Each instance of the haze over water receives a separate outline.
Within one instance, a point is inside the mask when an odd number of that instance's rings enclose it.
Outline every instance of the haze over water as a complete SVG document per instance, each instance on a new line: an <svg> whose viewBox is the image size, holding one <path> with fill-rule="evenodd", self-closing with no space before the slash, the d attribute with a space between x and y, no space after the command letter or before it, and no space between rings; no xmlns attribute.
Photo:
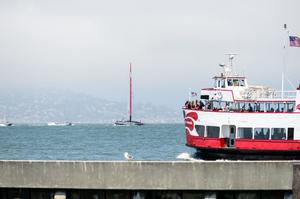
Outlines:
<svg viewBox="0 0 300 199"><path fill-rule="evenodd" d="M19 160L124 160L123 152L128 152L134 156L136 160L176 160L176 156L183 152L193 153L195 151L185 146L185 132L183 124L147 124L141 127L137 126L114 126L111 124L81 124L83 125L67 126L66 127L38 125L34 126L30 125L19 125L11 127L4 127L0 128L0 159Z"/></svg>
<svg viewBox="0 0 300 199"><path fill-rule="evenodd" d="M283 43L288 41L287 34L282 25L286 23L291 35L300 36L299 10L300 1L296 0L261 1L257 0L245 1L232 0L224 1L213 0L209 1L199 0L184 1L180 0L149 1L137 0L117 1L92 0L40 1L32 0L26 1L12 0L10 1L0 1L0 86L1 90L8 89L9 91L42 89L47 91L54 89L70 90L79 93L84 93L109 100L124 102L128 102L128 78L129 62L133 63L133 78L135 103L150 103L154 105L161 105L176 109L186 100L189 87L199 92L200 88L213 86L210 78L220 73L219 63L227 63L227 58L224 53L238 53L233 65L238 72L245 74L249 79L250 84L266 85L277 88L281 88L281 75L283 68ZM287 89L294 89L299 82L298 75L300 71L299 63L299 48L287 48L285 72L288 81L292 83L285 82Z"/></svg>

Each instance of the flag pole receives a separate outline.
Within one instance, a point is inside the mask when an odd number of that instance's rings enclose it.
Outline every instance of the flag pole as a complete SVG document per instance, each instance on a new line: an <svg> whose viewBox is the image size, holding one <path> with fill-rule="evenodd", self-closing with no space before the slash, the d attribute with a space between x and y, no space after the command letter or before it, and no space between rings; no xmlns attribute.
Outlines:
<svg viewBox="0 0 300 199"><path fill-rule="evenodd" d="M284 25L284 29L285 33L284 38L283 55L283 67L281 81L281 97L283 100L284 96L284 81L285 77L286 63L286 52L287 44L287 40L286 35L288 38L289 34L289 33L287 29L287 25L285 23Z"/></svg>

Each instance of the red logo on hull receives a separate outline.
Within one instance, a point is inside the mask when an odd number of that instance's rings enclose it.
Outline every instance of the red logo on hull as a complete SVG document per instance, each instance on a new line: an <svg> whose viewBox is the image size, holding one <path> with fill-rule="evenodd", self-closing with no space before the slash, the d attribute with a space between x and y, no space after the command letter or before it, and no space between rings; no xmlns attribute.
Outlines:
<svg viewBox="0 0 300 199"><path fill-rule="evenodd" d="M300 105L299 103L296 107L297 110L300 110Z"/></svg>
<svg viewBox="0 0 300 199"><path fill-rule="evenodd" d="M191 131L193 131L194 127L194 123L192 119L188 118L185 118L185 126Z"/></svg>
<svg viewBox="0 0 300 199"><path fill-rule="evenodd" d="M198 114L195 112L191 112L187 114L186 117L190 117L194 119L196 122L198 119Z"/></svg>

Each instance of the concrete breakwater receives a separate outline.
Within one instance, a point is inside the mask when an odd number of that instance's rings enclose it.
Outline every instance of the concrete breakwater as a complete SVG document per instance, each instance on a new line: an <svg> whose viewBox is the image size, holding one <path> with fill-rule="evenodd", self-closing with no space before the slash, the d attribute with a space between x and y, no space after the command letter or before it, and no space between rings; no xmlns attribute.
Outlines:
<svg viewBox="0 0 300 199"><path fill-rule="evenodd" d="M0 193L1 198L93 198L180 198L188 199L193 198L292 198L292 192L295 198L298 193L298 188L300 172L299 161L207 161L195 162L173 161L56 161L3 161L0 161Z"/></svg>

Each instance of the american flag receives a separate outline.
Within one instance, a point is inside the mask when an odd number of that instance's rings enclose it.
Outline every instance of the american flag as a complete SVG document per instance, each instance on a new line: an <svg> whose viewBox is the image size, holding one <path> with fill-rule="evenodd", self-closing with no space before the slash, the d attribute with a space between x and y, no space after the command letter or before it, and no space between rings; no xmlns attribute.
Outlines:
<svg viewBox="0 0 300 199"><path fill-rule="evenodd" d="M295 36L289 36L290 44L291 47L300 47L300 38L299 38Z"/></svg>
<svg viewBox="0 0 300 199"><path fill-rule="evenodd" d="M197 93L192 91L191 94L192 98L193 97L197 96Z"/></svg>

